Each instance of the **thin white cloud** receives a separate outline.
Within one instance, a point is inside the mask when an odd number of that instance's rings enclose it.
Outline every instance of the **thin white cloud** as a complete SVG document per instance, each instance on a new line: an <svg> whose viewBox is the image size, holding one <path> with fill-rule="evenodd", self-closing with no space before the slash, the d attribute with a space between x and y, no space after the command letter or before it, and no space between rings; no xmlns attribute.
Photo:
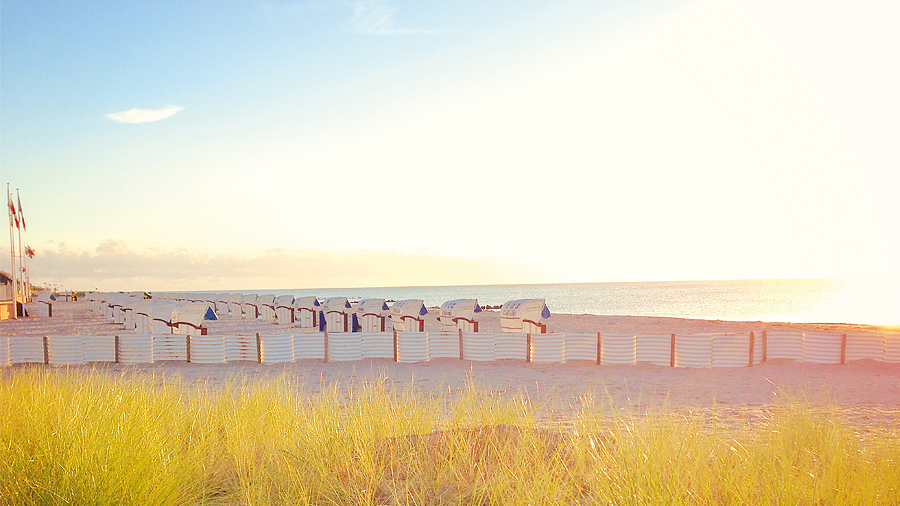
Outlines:
<svg viewBox="0 0 900 506"><path fill-rule="evenodd" d="M396 35L437 33L433 30L401 28L396 28L396 8L384 0L361 0L352 3L353 16L350 26L352 32L361 34L374 35Z"/></svg>
<svg viewBox="0 0 900 506"><path fill-rule="evenodd" d="M112 121L123 123L143 123L159 121L170 117L184 109L184 107L178 106L168 106L161 109L152 110L135 108L124 111L106 114L103 116Z"/></svg>

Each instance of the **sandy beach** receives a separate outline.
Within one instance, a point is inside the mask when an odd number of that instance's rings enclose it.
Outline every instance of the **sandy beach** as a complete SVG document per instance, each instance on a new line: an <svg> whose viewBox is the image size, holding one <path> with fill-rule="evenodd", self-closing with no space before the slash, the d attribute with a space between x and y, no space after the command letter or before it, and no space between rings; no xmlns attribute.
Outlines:
<svg viewBox="0 0 900 506"><path fill-rule="evenodd" d="M572 361L562 364L542 364L511 361L477 362L453 359L439 359L412 364L370 359L352 362L299 361L291 364L265 365L250 362L207 365L173 362L136 365L98 363L77 368L86 371L95 370L114 375L129 374L151 375L160 382L180 381L189 386L205 385L215 387L267 379L287 379L303 393L313 395L329 387L352 388L366 382L389 381L397 389L412 389L419 392L455 392L470 386L508 396L523 394L548 417L563 418L571 416L587 398L600 405L642 411L647 409L700 410L727 420L742 420L757 415L786 395L802 396L816 403L833 404L846 419L862 423L891 424L900 421L900 365L869 360L854 361L843 365L825 365L776 360L754 367L699 369L661 367L644 363L630 366L600 366L590 361ZM555 314L547 321L549 332L661 333L730 333L780 330L889 333L899 329L865 325L740 322L628 316ZM53 307L54 317L0 322L0 334L11 336L62 335L111 335L122 333L122 328L88 312L83 302L56 302ZM206 322L210 334L289 333L299 331L291 326L227 318ZM499 312L487 311L478 316L482 331L499 331ZM437 311L431 311L426 320L426 331L437 330ZM7 372L29 365L17 365L3 369Z"/></svg>

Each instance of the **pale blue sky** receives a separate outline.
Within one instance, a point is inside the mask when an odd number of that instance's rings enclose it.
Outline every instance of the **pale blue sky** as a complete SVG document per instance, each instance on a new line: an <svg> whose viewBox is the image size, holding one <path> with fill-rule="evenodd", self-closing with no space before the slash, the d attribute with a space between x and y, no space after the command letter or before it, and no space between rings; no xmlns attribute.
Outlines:
<svg viewBox="0 0 900 506"><path fill-rule="evenodd" d="M900 220L895 199L900 183L900 131L898 3L711 0L658 2L320 2L4 2L0 14L0 168L3 180L20 189L29 227L26 240L39 251L32 268L35 281L114 289L222 289L411 284L809 277L895 277L900 265ZM307 268L286 273L285 265L303 262Z"/></svg>

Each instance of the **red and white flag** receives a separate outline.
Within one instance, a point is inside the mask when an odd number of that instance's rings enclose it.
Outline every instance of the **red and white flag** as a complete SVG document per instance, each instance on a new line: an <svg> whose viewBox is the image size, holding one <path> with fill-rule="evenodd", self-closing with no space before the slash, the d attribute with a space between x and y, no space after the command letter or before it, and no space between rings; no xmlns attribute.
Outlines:
<svg viewBox="0 0 900 506"><path fill-rule="evenodd" d="M14 225L19 229L19 221L15 206L13 202L10 194L8 194L8 204L10 216L10 228Z"/></svg>
<svg viewBox="0 0 900 506"><path fill-rule="evenodd" d="M26 255L30 258L34 258L35 254L36 254L34 249L29 246L26 246Z"/></svg>
<svg viewBox="0 0 900 506"><path fill-rule="evenodd" d="M21 226L23 230L27 231L27 229L25 225L24 215L22 210L21 201L20 197L18 193L18 188L17 190L18 211L18 215L20 222L21 220Z"/></svg>

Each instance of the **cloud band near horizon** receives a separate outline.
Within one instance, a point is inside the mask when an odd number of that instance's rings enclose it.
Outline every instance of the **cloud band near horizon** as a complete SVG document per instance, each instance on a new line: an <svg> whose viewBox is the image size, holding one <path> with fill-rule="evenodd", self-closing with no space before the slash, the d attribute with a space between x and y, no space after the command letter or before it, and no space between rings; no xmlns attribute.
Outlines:
<svg viewBox="0 0 900 506"><path fill-rule="evenodd" d="M105 114L104 117L112 121L122 123L146 123L159 121L170 117L184 109L184 107L175 105L153 110L134 108L127 110L113 113Z"/></svg>

